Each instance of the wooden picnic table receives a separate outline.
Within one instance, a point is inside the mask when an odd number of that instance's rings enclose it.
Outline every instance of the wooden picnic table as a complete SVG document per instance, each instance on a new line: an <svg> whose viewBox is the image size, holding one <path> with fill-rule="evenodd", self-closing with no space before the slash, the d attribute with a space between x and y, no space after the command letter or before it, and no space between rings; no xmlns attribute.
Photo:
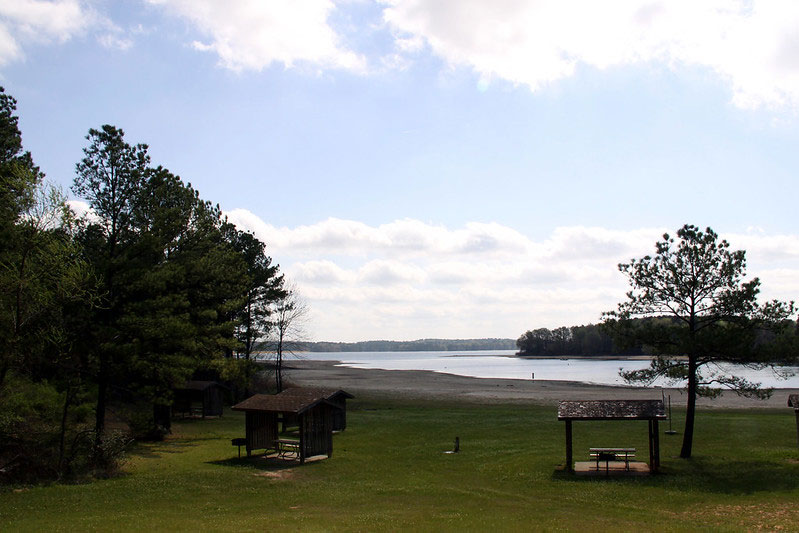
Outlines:
<svg viewBox="0 0 799 533"><path fill-rule="evenodd" d="M609 462L623 459L625 463L625 470L629 470L629 463L630 459L635 457L636 448L609 447L589 448L589 454L592 459L596 461L596 469L599 470L599 465L601 461L606 461L606 472L609 472Z"/></svg>
<svg viewBox="0 0 799 533"><path fill-rule="evenodd" d="M284 458L291 454L293 454L295 458L300 456L300 443L298 440L290 439L276 439L275 444L279 457Z"/></svg>

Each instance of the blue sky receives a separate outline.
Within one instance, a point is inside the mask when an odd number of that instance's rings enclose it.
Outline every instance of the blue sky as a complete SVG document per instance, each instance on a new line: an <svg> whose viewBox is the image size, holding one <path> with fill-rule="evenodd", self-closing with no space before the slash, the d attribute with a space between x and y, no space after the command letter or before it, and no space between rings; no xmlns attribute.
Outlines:
<svg viewBox="0 0 799 533"><path fill-rule="evenodd" d="M317 340L406 339L426 337L518 337L525 329L594 322L624 296L626 285L615 264L651 252L659 235L688 223L711 227L749 254L749 273L762 278L764 298L795 299L799 293L799 234L796 217L799 123L799 8L792 2L551 2L442 0L217 2L211 0L85 1L0 0L0 83L17 99L24 144L51 180L68 189L89 128L108 123L123 128L129 141L149 143L152 159L194 184L204 198L220 204L232 221L264 238L273 257L296 283L312 309L308 331Z"/></svg>

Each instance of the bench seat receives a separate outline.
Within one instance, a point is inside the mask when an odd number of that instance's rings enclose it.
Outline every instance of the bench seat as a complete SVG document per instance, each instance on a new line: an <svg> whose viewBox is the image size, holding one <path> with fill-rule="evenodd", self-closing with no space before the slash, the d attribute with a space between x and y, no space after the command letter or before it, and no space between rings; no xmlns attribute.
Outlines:
<svg viewBox="0 0 799 533"><path fill-rule="evenodd" d="M596 470L599 470L600 466L600 462L604 461L606 464L606 472L609 471L609 462L619 460L625 462L625 469L629 471L629 464L630 460L635 458L636 448L605 447L603 448L589 448L589 455L592 460L596 461Z"/></svg>

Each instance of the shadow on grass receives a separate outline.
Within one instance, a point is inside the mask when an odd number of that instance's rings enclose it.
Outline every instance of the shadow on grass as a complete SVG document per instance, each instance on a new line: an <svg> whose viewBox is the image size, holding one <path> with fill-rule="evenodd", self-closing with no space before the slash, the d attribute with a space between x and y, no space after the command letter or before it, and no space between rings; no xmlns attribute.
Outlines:
<svg viewBox="0 0 799 533"><path fill-rule="evenodd" d="M722 463L699 460L686 460L686 465L675 475L684 476L692 482L696 488L704 491L728 494L749 494L766 491L790 491L799 488L799 467L786 461L782 464L774 461L750 460L726 461Z"/></svg>
<svg viewBox="0 0 799 533"><path fill-rule="evenodd" d="M211 461L207 461L206 464L210 464L229 467L240 468L245 468L265 472L278 472L291 469L300 465L299 461L287 460L275 457L262 456L242 457L234 457L226 459Z"/></svg>
<svg viewBox="0 0 799 533"><path fill-rule="evenodd" d="M164 454L173 454L182 453L188 449L197 447L208 441L214 441L225 440L226 437L213 434L209 435L175 436L168 436L164 441L147 441L145 440L137 441L135 446L131 449L129 453L137 456L154 458Z"/></svg>
<svg viewBox="0 0 799 533"><path fill-rule="evenodd" d="M162 442L142 442L138 443L130 450L129 455L147 458L157 458L165 454L177 454L185 452L188 448L193 448L199 445L197 442L193 442L193 439L182 439L178 440L173 440Z"/></svg>
<svg viewBox="0 0 799 533"><path fill-rule="evenodd" d="M562 465L557 467L552 474L551 479L561 481L577 483L586 483L643 484L649 486L680 486L711 493L738 495L754 494L758 492L791 491L799 489L799 466L788 461L782 463L758 460L720 461L710 461L703 459L690 459L662 467L660 473L644 476L589 476L577 475L566 471Z"/></svg>

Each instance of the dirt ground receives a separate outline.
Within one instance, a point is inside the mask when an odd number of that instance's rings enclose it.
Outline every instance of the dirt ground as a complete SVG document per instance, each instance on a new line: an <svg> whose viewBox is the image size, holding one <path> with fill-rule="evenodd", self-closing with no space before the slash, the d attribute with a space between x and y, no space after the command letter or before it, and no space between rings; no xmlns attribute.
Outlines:
<svg viewBox="0 0 799 533"><path fill-rule="evenodd" d="M481 403L512 402L554 405L560 400L603 399L659 399L671 395L672 405L679 406L685 405L685 394L682 390L638 387L592 385L578 382L483 378L466 377L429 371L361 369L339 366L333 361L293 360L286 363L285 370L287 381L296 386L333 387L343 389L355 395L365 393L374 396L399 397L413 399L445 399ZM774 408L787 409L788 394L799 393L799 389L776 389L769 400L748 399L728 392L715 399L699 398L697 404L701 408Z"/></svg>

